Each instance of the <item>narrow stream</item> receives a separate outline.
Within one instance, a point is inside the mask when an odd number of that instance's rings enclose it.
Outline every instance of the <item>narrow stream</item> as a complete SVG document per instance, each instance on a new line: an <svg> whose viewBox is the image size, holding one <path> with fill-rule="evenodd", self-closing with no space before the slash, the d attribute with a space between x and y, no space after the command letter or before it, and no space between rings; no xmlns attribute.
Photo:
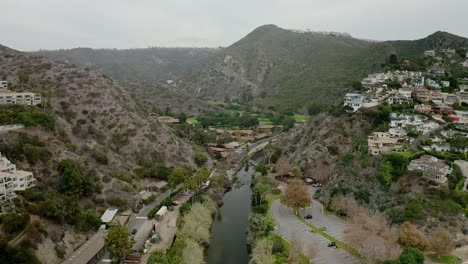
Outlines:
<svg viewBox="0 0 468 264"><path fill-rule="evenodd" d="M247 238L248 218L251 211L251 198L252 192L250 188L253 173L255 169L254 166L249 166L247 172L244 166L236 175L238 181L234 184L232 189L224 195L223 204L218 211L213 223L211 240L207 253L207 264L247 264L249 261L249 255L247 249Z"/></svg>

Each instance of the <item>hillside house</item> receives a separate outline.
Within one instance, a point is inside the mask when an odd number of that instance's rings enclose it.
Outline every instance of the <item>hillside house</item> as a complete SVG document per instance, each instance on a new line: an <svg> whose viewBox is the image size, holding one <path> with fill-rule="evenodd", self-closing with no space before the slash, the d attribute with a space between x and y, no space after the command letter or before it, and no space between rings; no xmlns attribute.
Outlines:
<svg viewBox="0 0 468 264"><path fill-rule="evenodd" d="M176 124L180 123L180 120L176 118L168 117L160 117L158 118L159 122L166 124Z"/></svg>
<svg viewBox="0 0 468 264"><path fill-rule="evenodd" d="M429 57L435 57L436 55L436 54L435 50L427 50L424 52L424 56Z"/></svg>
<svg viewBox="0 0 468 264"><path fill-rule="evenodd" d="M436 90L440 90L441 88L441 86L434 80L428 78L426 81L426 85L430 88Z"/></svg>
<svg viewBox="0 0 468 264"><path fill-rule="evenodd" d="M450 85L450 81L441 81L442 88L443 87L449 87Z"/></svg>
<svg viewBox="0 0 468 264"><path fill-rule="evenodd" d="M353 110L349 112L355 112L360 108L362 107L364 99L364 97L362 94L352 93L348 93L345 95L344 102L344 106L348 106L352 108Z"/></svg>
<svg viewBox="0 0 468 264"><path fill-rule="evenodd" d="M457 102L458 102L458 96L454 94L444 93L442 93L443 97L443 103L449 105L451 105Z"/></svg>
<svg viewBox="0 0 468 264"><path fill-rule="evenodd" d="M431 94L432 102L436 104L442 104L444 99L444 95L441 93L436 91L432 91Z"/></svg>
<svg viewBox="0 0 468 264"><path fill-rule="evenodd" d="M454 114L454 109L452 107L444 105L439 105L434 107L436 111L440 112L441 114L445 114L449 115Z"/></svg>
<svg viewBox="0 0 468 264"><path fill-rule="evenodd" d="M424 155L419 158L412 160L408 166L408 170L412 171L416 171L418 170L423 172L423 176L437 183L442 184L447 181L447 175L453 172L449 165L433 156L428 155Z"/></svg>
<svg viewBox="0 0 468 264"><path fill-rule="evenodd" d="M0 95L0 104L7 105L17 104L22 105L37 105L41 103L41 96L38 94L27 92L1 92Z"/></svg>
<svg viewBox="0 0 468 264"><path fill-rule="evenodd" d="M428 73L431 75L438 76L443 76L445 75L445 71L443 69L439 68L434 68L430 69Z"/></svg>
<svg viewBox="0 0 468 264"><path fill-rule="evenodd" d="M432 99L431 95L432 95L431 91L425 88L417 88L413 90L413 92L414 96L420 101L424 102L431 101Z"/></svg>
<svg viewBox="0 0 468 264"><path fill-rule="evenodd" d="M468 60L465 60L465 61L461 63L463 67L467 67L468 69Z"/></svg>
<svg viewBox="0 0 468 264"><path fill-rule="evenodd" d="M461 103L459 104L464 103L468 103L468 92L462 92L464 93L459 93L458 96L458 101Z"/></svg>
<svg viewBox="0 0 468 264"><path fill-rule="evenodd" d="M414 110L415 112L420 113L428 113L432 112L432 107L431 105L421 104L417 104L419 105L415 105Z"/></svg>
<svg viewBox="0 0 468 264"><path fill-rule="evenodd" d="M373 132L368 138L368 149L370 154L375 156L380 154L383 153L387 153L395 151L402 149L403 145L399 143L399 139L391 134L387 132Z"/></svg>

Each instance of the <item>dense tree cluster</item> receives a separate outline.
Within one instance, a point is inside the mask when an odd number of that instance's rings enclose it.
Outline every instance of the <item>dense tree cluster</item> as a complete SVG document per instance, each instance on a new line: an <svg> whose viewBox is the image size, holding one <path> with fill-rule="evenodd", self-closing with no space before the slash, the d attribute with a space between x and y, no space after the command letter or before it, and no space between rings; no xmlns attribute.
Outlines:
<svg viewBox="0 0 468 264"><path fill-rule="evenodd" d="M26 126L41 126L49 130L53 130L55 127L55 121L53 117L46 113L35 107L19 105L12 105L10 106L0 106L0 125L17 124L22 124Z"/></svg>

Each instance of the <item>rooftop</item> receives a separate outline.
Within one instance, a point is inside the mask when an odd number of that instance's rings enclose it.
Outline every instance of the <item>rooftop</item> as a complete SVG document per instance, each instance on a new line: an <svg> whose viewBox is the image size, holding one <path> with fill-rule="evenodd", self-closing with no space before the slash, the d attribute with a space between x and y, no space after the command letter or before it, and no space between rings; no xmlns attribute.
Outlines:
<svg viewBox="0 0 468 264"><path fill-rule="evenodd" d="M108 209L107 209L101 217L102 224L103 223L110 223L114 218L118 211L118 209L110 208Z"/></svg>

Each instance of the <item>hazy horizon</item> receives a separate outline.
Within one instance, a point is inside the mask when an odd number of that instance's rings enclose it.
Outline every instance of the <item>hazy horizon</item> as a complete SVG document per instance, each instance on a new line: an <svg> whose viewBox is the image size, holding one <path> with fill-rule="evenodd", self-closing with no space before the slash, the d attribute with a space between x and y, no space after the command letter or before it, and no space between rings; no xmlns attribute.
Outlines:
<svg viewBox="0 0 468 264"><path fill-rule="evenodd" d="M41 0L3 0L0 4L0 10L4 11L0 17L0 44L16 49L25 51L67 49L82 47L98 49L126 49L156 47L226 47L240 39L258 27L267 24L273 24L286 29L345 32L356 38L382 41L387 40L410 40L423 38L437 31L444 31L464 37L468 36L468 29L464 20L465 12L468 8L468 1L458 0L449 0L444 2L416 0L411 1L397 0L392 1L374 0L338 0L318 1L296 0L291 1L279 0L262 0L254 1L240 0L232 3L213 0L202 0L194 2L186 0L170 1L161 1L141 0L137 2L128 0L102 0L98 1L82 0Z"/></svg>

